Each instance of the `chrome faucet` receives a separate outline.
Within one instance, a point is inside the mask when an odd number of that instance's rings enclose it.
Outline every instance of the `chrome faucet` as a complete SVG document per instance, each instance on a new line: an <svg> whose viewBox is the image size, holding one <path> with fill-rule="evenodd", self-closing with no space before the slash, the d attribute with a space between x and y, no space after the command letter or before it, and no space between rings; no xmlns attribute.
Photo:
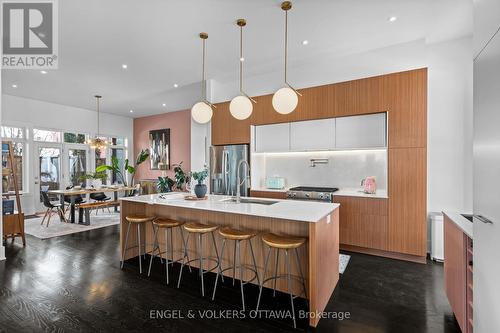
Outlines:
<svg viewBox="0 0 500 333"><path fill-rule="evenodd" d="M241 186L250 175L250 167L249 163L245 160L241 160L238 164L237 169L237 189L235 201L238 203L242 202L241 201L241 192L240 188ZM248 173L243 180L241 180L240 173L241 166L243 163L246 164L247 168L247 173Z"/></svg>

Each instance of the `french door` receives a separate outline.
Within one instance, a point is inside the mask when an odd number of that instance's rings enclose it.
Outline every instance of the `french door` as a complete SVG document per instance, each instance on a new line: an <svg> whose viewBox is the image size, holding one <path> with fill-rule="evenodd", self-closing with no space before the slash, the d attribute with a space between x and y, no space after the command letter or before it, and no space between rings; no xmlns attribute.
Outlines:
<svg viewBox="0 0 500 333"><path fill-rule="evenodd" d="M41 199L39 195L40 191L44 191L58 189L63 189L69 186L79 185L85 181L83 177L89 170L89 150L88 146L79 144L64 144L44 143L38 142L34 144L34 159L35 163L34 186L35 193L34 198L36 211L43 211L44 209ZM50 199L54 201L59 201L58 197L53 195L49 195Z"/></svg>

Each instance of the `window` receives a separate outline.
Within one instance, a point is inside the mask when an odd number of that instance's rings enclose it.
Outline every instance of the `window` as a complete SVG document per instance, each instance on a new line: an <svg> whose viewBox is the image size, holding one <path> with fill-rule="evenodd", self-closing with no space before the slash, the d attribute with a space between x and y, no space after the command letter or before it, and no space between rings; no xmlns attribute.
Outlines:
<svg viewBox="0 0 500 333"><path fill-rule="evenodd" d="M72 143L85 144L87 139L87 135L86 134L78 133L65 132L63 138L64 142L67 143Z"/></svg>
<svg viewBox="0 0 500 333"><path fill-rule="evenodd" d="M16 139L23 139L24 137L24 130L23 128L15 127L1 126L1 137L3 138Z"/></svg>
<svg viewBox="0 0 500 333"><path fill-rule="evenodd" d="M61 132L57 131L47 130L37 129L33 129L33 140L35 141L50 142L61 142Z"/></svg>
<svg viewBox="0 0 500 333"><path fill-rule="evenodd" d="M126 139L121 137L112 137L111 140L111 144L113 145L122 146L126 146Z"/></svg>

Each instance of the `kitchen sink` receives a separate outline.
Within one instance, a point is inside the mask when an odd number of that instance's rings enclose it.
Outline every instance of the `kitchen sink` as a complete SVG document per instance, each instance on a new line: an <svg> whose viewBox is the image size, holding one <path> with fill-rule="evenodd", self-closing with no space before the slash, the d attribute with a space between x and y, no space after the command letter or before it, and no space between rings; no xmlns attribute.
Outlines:
<svg viewBox="0 0 500 333"><path fill-rule="evenodd" d="M240 203L258 204L265 205L272 205L278 203L278 201L266 200L257 199L245 198L240 198ZM236 198L227 198L229 199L225 199L219 200L222 202L226 202L237 203Z"/></svg>

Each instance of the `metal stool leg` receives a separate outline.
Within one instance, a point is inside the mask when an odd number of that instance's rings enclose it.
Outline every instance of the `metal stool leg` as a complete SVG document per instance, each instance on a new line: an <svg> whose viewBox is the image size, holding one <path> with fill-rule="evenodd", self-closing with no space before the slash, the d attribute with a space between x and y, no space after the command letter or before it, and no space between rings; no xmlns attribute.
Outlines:
<svg viewBox="0 0 500 333"><path fill-rule="evenodd" d="M179 229L184 248L184 253L183 262L186 257L188 262L189 260L189 255L187 249L187 239L184 237L184 233L182 227L179 227ZM188 266L190 273L192 272L191 266Z"/></svg>
<svg viewBox="0 0 500 333"><path fill-rule="evenodd" d="M140 224L137 224L138 240L138 248L139 254L138 259L139 257L140 274L142 274L142 268L141 251L141 237L140 228Z"/></svg>
<svg viewBox="0 0 500 333"><path fill-rule="evenodd" d="M165 229L165 251L166 265L165 263L166 269L166 278L167 286L169 283L169 270L168 265L169 267L168 249L168 229L169 228ZM173 259L173 255L172 253L172 257Z"/></svg>
<svg viewBox="0 0 500 333"><path fill-rule="evenodd" d="M186 261L186 257L183 257L183 261L182 262L180 271L178 281L177 288L181 287L180 286L181 279L183 270L183 268L185 265ZM185 249L187 255L187 245L189 238L190 233L188 233L185 244ZM189 262L189 259L188 260Z"/></svg>
<svg viewBox="0 0 500 333"><path fill-rule="evenodd" d="M257 302L256 311L258 311L263 287L264 282L267 270L269 259L271 252L271 248L270 246L266 257L264 268L264 271L260 285L259 292L258 300Z"/></svg>
<svg viewBox="0 0 500 333"><path fill-rule="evenodd" d="M234 244L233 259L233 274L232 281L233 287L235 284L235 280L236 264L236 258L237 244L236 240Z"/></svg>
<svg viewBox="0 0 500 333"><path fill-rule="evenodd" d="M278 271L279 255L279 249L275 249L276 253L275 268L275 270L274 273L276 277L278 275ZM273 297L275 297L276 293L276 287L277 279L274 279L273 288Z"/></svg>
<svg viewBox="0 0 500 333"><path fill-rule="evenodd" d="M297 263L298 268L299 272L302 282L303 291L304 295L304 297L307 301L307 294L306 290L305 279L303 275L302 270L300 263L300 259L299 257L298 250L296 247L295 251Z"/></svg>
<svg viewBox="0 0 500 333"><path fill-rule="evenodd" d="M248 240L249 243L251 254L254 266L256 276L258 285L260 285L260 280L258 275L258 271L256 263L256 261L252 245L251 239Z"/></svg>
<svg viewBox="0 0 500 333"><path fill-rule="evenodd" d="M226 240L224 237L222 241L221 256L221 261L219 265L219 269L217 273L214 288L212 298L212 300L214 300L218 282L219 274L222 276L222 260L225 247L226 241Z"/></svg>
<svg viewBox="0 0 500 333"><path fill-rule="evenodd" d="M159 231L159 228L155 228L153 225L154 237L153 247L152 254L150 260L148 272L148 277L150 276L152 264L153 259L154 255L153 255L156 248L158 247L159 253L161 259L161 251L159 250L159 246L158 242L157 235Z"/></svg>
<svg viewBox="0 0 500 333"><path fill-rule="evenodd" d="M290 262L290 258L288 254L288 250L286 249L285 248L285 253L287 269L287 286L290 297L292 312L294 327L295 329L296 327L296 322L295 315L294 304L293 299L294 301L293 295L291 291L291 273Z"/></svg>
<svg viewBox="0 0 500 333"><path fill-rule="evenodd" d="M123 269L124 263L125 254L128 244L129 235L131 226L131 224L132 223L128 222L127 232L126 234L125 243L122 255L121 269Z"/></svg>
<svg viewBox="0 0 500 333"><path fill-rule="evenodd" d="M243 267L241 263L241 255L240 240L236 240L235 243L236 243L237 253L237 258L235 258L235 262L237 259L237 265L239 268L240 287L242 302L242 306L244 312L245 310L245 302L244 297L243 282L244 284L243 277Z"/></svg>
<svg viewBox="0 0 500 333"><path fill-rule="evenodd" d="M199 267L200 271L199 272L201 280L202 294L203 298L204 296L204 287L203 268L203 261L202 242L202 236L200 233L198 236L198 243L199 249L198 247L199 259L200 266Z"/></svg>
<svg viewBox="0 0 500 333"><path fill-rule="evenodd" d="M221 269L220 264L221 266L221 258L218 253L217 245L215 239L214 232L211 232L211 236L214 248L214 250L216 254L217 262L217 266L219 269L219 270ZM224 283L224 278L222 274L221 277L221 278Z"/></svg>

